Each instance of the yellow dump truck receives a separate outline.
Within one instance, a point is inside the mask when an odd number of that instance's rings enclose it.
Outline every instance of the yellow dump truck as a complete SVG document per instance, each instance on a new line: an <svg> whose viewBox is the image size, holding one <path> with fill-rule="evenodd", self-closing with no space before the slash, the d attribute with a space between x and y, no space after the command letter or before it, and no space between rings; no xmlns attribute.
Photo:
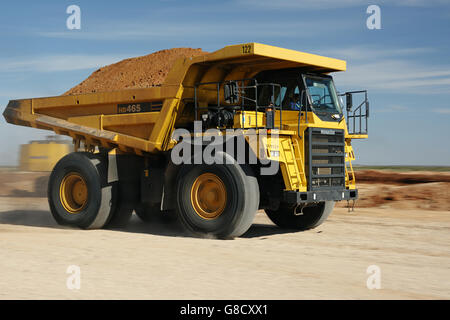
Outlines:
<svg viewBox="0 0 450 320"><path fill-rule="evenodd" d="M24 171L39 171L43 172L52 170L56 163L64 156L73 151L73 148L70 140L60 140L58 136L48 136L46 140L34 140L27 144L21 145L20 150L19 170Z"/></svg>
<svg viewBox="0 0 450 320"><path fill-rule="evenodd" d="M193 234L208 234L223 238L240 236L248 230L258 209L263 209L278 227L302 230L313 228L322 223L332 211L336 201L357 199L358 194L351 162L354 158L351 139L367 138L369 107L366 91L338 93L329 73L346 70L346 61L255 43L228 46L209 54L190 58L180 58L173 66L162 85L149 88L10 101L3 115L9 123L53 131L73 138L75 151L61 159L55 166L49 179L48 198L52 214L58 223L89 229L126 225L133 211L145 222L157 217L175 217ZM358 98L362 103L353 103Z"/></svg>

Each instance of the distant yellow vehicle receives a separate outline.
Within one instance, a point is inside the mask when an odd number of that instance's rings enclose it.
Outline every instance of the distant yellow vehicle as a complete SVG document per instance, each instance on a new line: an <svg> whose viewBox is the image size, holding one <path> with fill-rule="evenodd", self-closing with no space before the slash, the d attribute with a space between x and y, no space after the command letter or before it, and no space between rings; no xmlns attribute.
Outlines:
<svg viewBox="0 0 450 320"><path fill-rule="evenodd" d="M278 227L302 230L313 228L321 224L333 210L336 201L357 199L358 195L351 161L355 159L350 141L367 137L369 106L366 90L338 94L330 73L346 70L346 61L256 43L228 46L207 55L178 59L161 86L108 92L10 101L4 113L5 119L10 123L50 130L73 138L76 151L62 158L53 169L49 183L49 202L52 214L58 223L92 229L125 224L134 210L143 220L150 221L158 214L171 217L173 211L188 230L195 234L208 234L225 238L240 236L249 228L258 209L263 209ZM361 102L352 106L358 95Z"/></svg>
<svg viewBox="0 0 450 320"><path fill-rule="evenodd" d="M73 151L73 146L66 140L60 140L50 136L48 140L40 140L32 141L28 144L21 145L20 149L19 170L24 171L52 171L57 162L63 157Z"/></svg>

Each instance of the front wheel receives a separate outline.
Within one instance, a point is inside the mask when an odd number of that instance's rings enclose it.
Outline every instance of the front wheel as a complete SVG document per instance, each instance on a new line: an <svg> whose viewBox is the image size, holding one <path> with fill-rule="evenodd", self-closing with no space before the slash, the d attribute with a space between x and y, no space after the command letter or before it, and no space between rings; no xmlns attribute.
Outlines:
<svg viewBox="0 0 450 320"><path fill-rule="evenodd" d="M335 201L326 201L305 207L301 212L294 214L294 208L281 204L279 210L270 210L266 209L265 212L272 222L281 228L287 229L306 230L315 228L324 222L334 209Z"/></svg>
<svg viewBox="0 0 450 320"><path fill-rule="evenodd" d="M235 163L219 165L186 165L180 170L177 188L177 213L184 226L195 235L210 235L221 238L231 238L239 236L246 232L251 225L259 205L259 189L257 180L252 173L250 167Z"/></svg>

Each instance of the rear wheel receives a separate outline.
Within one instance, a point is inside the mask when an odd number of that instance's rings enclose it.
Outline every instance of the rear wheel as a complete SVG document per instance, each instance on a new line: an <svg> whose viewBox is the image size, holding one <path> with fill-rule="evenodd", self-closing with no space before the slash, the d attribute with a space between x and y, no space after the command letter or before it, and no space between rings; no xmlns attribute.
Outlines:
<svg viewBox="0 0 450 320"><path fill-rule="evenodd" d="M207 234L222 238L232 238L241 235L246 232L251 225L259 204L259 190L257 180L253 175L249 167L234 163L219 165L186 165L180 170L177 188L177 213L184 226L193 234L202 235Z"/></svg>
<svg viewBox="0 0 450 320"><path fill-rule="evenodd" d="M301 212L294 214L294 208L281 204L279 210L270 210L266 209L265 211L271 221L281 228L289 229L304 230L315 228L324 222L334 209L335 201L326 201L305 207Z"/></svg>
<svg viewBox="0 0 450 320"><path fill-rule="evenodd" d="M87 229L92 229L101 228L109 221L114 198L112 197L113 189L113 185L107 183L106 178L107 170L105 162L100 155L96 155L89 153L76 152L65 156L56 164L50 176L48 187L48 199L51 212L56 221L62 225L74 226Z"/></svg>

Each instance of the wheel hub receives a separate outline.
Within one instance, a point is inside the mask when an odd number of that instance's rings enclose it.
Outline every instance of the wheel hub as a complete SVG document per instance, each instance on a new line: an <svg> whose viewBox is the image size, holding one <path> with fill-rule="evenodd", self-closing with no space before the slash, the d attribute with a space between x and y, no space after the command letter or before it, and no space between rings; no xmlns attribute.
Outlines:
<svg viewBox="0 0 450 320"><path fill-rule="evenodd" d="M198 215L204 219L214 219L220 216L223 212L226 206L227 198L227 194L225 186L222 180L217 175L210 173L205 173L196 178L193 184L191 191L191 202L194 209Z"/></svg>
<svg viewBox="0 0 450 320"><path fill-rule="evenodd" d="M82 176L77 173L68 173L63 179L60 186L60 199L63 206L69 213L74 214L78 213L82 211L86 205L88 196L88 192L86 183Z"/></svg>

